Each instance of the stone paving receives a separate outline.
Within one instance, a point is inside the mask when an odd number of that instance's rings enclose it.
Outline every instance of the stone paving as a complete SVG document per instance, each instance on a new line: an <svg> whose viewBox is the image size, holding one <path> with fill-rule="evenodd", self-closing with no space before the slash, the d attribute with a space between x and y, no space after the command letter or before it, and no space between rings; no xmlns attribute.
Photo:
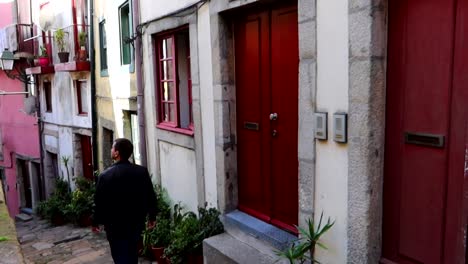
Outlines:
<svg viewBox="0 0 468 264"><path fill-rule="evenodd" d="M47 221L35 218L27 222L17 222L16 226L18 238L24 258L25 263L43 264L47 263L52 264L76 264L80 263L109 264L113 263L110 253L110 250L104 233L96 234L92 233L90 227L82 228L76 227L70 224L56 227L50 225ZM153 262L144 259L140 259L140 264L149 264Z"/></svg>

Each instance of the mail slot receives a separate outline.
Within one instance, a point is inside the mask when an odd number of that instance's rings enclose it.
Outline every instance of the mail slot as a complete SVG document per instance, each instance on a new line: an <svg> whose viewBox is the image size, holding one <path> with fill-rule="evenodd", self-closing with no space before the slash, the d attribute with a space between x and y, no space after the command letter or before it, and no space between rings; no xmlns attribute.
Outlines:
<svg viewBox="0 0 468 264"><path fill-rule="evenodd" d="M244 122L244 127L245 129L258 131L259 129L259 125L258 123L250 122Z"/></svg>
<svg viewBox="0 0 468 264"><path fill-rule="evenodd" d="M405 132L405 143L410 144L425 146L441 148L444 148L445 138L443 135L438 135L422 133Z"/></svg>

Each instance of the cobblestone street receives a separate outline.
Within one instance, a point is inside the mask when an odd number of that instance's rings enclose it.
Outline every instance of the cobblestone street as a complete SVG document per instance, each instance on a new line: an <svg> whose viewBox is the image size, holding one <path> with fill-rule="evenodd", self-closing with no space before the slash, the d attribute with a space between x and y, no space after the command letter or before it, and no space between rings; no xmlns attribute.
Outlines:
<svg viewBox="0 0 468 264"><path fill-rule="evenodd" d="M109 264L113 263L105 233L101 233L97 235L92 233L89 227L85 228L76 227L70 224L56 227L50 225L47 221L35 218L27 222L17 222L16 226L18 238L24 258L25 263L46 264L44 263L55 264L75 264L80 263ZM150 264L151 262L144 259L140 259L140 264Z"/></svg>

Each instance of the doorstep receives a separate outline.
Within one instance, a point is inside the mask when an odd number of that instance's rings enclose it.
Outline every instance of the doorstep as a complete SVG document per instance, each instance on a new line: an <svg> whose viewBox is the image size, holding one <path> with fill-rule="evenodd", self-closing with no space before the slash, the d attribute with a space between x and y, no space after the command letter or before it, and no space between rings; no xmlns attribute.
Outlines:
<svg viewBox="0 0 468 264"><path fill-rule="evenodd" d="M285 261L278 261L279 258L275 255L274 250L283 249L289 246L293 241L297 240L297 237L289 233L237 210L223 216L222 218L225 228L225 233L206 239L203 244L203 252L205 264L232 263L252 264L275 263L288 263Z"/></svg>

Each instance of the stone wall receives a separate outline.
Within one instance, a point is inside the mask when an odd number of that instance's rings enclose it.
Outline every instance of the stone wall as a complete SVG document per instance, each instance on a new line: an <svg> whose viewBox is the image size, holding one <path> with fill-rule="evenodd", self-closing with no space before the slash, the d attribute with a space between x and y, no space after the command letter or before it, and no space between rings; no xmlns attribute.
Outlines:
<svg viewBox="0 0 468 264"><path fill-rule="evenodd" d="M381 235L382 207L385 116L386 53L387 9L386 0L349 0L349 42L350 47L349 70L349 144L348 191L348 263L377 263L380 257L382 239Z"/></svg>

